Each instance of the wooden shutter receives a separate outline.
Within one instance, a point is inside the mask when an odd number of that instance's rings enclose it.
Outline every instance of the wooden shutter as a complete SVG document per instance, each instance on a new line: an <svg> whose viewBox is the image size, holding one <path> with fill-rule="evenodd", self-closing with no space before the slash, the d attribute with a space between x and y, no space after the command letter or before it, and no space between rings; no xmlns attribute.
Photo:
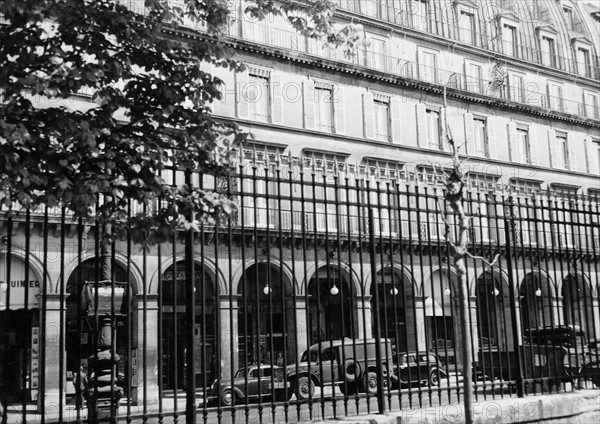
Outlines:
<svg viewBox="0 0 600 424"><path fill-rule="evenodd" d="M401 118L400 103L399 99L393 97L390 101L390 106L391 128L392 142L396 144L402 144L402 131Z"/></svg>
<svg viewBox="0 0 600 424"><path fill-rule="evenodd" d="M473 114L468 112L464 114L465 138L465 142L468 155L473 156L476 152L476 147L474 137L474 125Z"/></svg>
<svg viewBox="0 0 600 424"><path fill-rule="evenodd" d="M517 142L517 124L514 122L509 122L508 127L509 148L510 152L510 157L511 161L520 161L524 159L519 157Z"/></svg>
<svg viewBox="0 0 600 424"><path fill-rule="evenodd" d="M372 93L367 92L363 94L363 98L364 134L364 138L374 139L374 116L375 118L374 109L374 102Z"/></svg>
<svg viewBox="0 0 600 424"><path fill-rule="evenodd" d="M345 120L344 101L344 97L343 88L338 84L334 84L332 96L333 96L333 101L335 133L340 134L345 134Z"/></svg>
<svg viewBox="0 0 600 424"><path fill-rule="evenodd" d="M592 137L588 136L585 143L586 144L587 156L588 170L589 174L596 176L600 173L600 165L598 155L598 145L593 141Z"/></svg>
<svg viewBox="0 0 600 424"><path fill-rule="evenodd" d="M272 123L277 124L283 124L283 112L282 89L282 79L280 74L276 72L272 72L270 78L270 93L272 102L271 106L272 110Z"/></svg>
<svg viewBox="0 0 600 424"><path fill-rule="evenodd" d="M488 118L486 121L486 133L488 145L489 158L493 159L497 158L497 148L496 144L497 142L495 130L494 125L494 120Z"/></svg>
<svg viewBox="0 0 600 424"><path fill-rule="evenodd" d="M247 93L249 82L249 74L247 70L246 71L236 72L236 84L237 102L236 100L237 108L237 116L240 118L247 119L249 115L249 107L248 102Z"/></svg>
<svg viewBox="0 0 600 424"><path fill-rule="evenodd" d="M577 141L572 133L567 133L567 142L568 158L567 158L569 166L569 170L574 171L578 171L579 167L577 163L577 159L575 154L578 149L576 148Z"/></svg>
<svg viewBox="0 0 600 424"><path fill-rule="evenodd" d="M531 164L534 165L539 165L538 156L538 145L541 139L536 136L536 127L532 125L528 127L527 131L528 133L528 140L530 152Z"/></svg>
<svg viewBox="0 0 600 424"><path fill-rule="evenodd" d="M315 105L314 80L305 80L303 83L303 90L304 112L304 128L309 129L315 129Z"/></svg>
<svg viewBox="0 0 600 424"><path fill-rule="evenodd" d="M556 131L553 129L549 129L548 132L548 143L550 158L550 163L551 167L555 168L560 165L557 162L557 150L556 135Z"/></svg>
<svg viewBox="0 0 600 424"><path fill-rule="evenodd" d="M417 133L417 142L418 146L423 147L427 147L427 121L426 108L424 104L418 103L416 106L416 111Z"/></svg>

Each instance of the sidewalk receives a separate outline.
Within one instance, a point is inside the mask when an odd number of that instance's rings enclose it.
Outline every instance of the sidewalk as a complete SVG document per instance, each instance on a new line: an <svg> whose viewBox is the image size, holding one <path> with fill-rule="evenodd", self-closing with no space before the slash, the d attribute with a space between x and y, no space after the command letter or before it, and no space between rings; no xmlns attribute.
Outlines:
<svg viewBox="0 0 600 424"><path fill-rule="evenodd" d="M585 424L600 423L600 389L596 388L567 393L533 396L522 398L510 398L491 400L474 403L474 424L483 424L526 423L571 424ZM314 421L315 424L455 424L464 422L464 406L455 404L428 408L389 412L383 415L371 415Z"/></svg>
<svg viewBox="0 0 600 424"><path fill-rule="evenodd" d="M474 418L476 424L530 423L569 424L600 423L600 389L595 388L572 392L548 395L530 396L523 398L512 397L478 402L474 404ZM456 424L464 422L464 411L462 403L417 409L407 409L389 412L382 415L375 414L341 418L306 420L302 419L300 423L330 424ZM125 422L125 417L129 414L134 423L141 422L145 412L148 422L158 422L158 404L150 404L144 412L142 407L131 406L129 412L127 405L120 405L119 412L121 422ZM61 419L57 411L45 410L45 423L84 421L87 415L87 409L79 410L79 417L73 405L67 405ZM21 406L8 408L8 423L23 423ZM163 398L163 409L167 415L174 410L175 403L172 397ZM27 423L42 423L42 417L34 412L31 404L31 410L27 411ZM183 395L177 402L177 409L181 413L179 422L184 422L185 398ZM240 415L234 422L244 424L244 415L240 409ZM277 424L281 423L282 414L278 414ZM229 423L226 413L222 422ZM265 422L269 421L269 411L265 416ZM203 419L198 417L197 423L202 423Z"/></svg>

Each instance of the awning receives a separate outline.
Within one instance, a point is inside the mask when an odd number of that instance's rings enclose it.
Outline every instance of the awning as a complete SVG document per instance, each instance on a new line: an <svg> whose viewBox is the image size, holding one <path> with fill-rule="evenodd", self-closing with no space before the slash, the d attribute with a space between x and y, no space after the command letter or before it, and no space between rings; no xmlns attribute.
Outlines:
<svg viewBox="0 0 600 424"><path fill-rule="evenodd" d="M30 268L26 281L25 264L21 260L12 258L11 262L10 277L10 281L7 281L7 269L5 256L0 259L0 310L12 309L11 310L23 309L27 306L28 309L39 308L39 298L41 282L39 276Z"/></svg>

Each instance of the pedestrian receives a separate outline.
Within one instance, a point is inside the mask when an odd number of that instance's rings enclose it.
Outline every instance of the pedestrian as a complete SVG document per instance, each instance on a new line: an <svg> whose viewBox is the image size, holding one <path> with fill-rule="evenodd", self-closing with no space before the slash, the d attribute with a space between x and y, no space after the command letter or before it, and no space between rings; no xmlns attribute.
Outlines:
<svg viewBox="0 0 600 424"><path fill-rule="evenodd" d="M217 372L216 359L215 355L212 355L209 366L209 383L212 384L217 378Z"/></svg>
<svg viewBox="0 0 600 424"><path fill-rule="evenodd" d="M88 379L87 375L84 370L83 366L80 366L78 371L76 371L73 381L75 387L76 395L76 409L81 409L83 406L84 395L88 385Z"/></svg>

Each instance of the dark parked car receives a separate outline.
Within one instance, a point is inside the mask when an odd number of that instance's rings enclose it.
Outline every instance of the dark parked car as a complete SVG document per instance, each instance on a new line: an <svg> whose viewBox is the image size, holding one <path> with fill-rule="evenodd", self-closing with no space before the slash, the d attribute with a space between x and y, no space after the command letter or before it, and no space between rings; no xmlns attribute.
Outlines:
<svg viewBox="0 0 600 424"><path fill-rule="evenodd" d="M409 352L398 355L398 361L394 366L394 373L398 379L400 384L407 385L413 383L428 383L432 386L438 386L441 378L444 378L447 374L434 353L420 352Z"/></svg>
<svg viewBox="0 0 600 424"><path fill-rule="evenodd" d="M378 382L381 377L384 390L394 381L389 372L389 368L393 360L390 340L384 339L380 340L380 360L377 359L377 341L373 339L347 339L341 340L324 341L313 345L303 353L299 363L287 366L288 378L298 400L305 400L313 396L315 386L323 387L330 384L338 385L341 392L348 395L363 391L374 396L378 391Z"/></svg>
<svg viewBox="0 0 600 424"><path fill-rule="evenodd" d="M219 403L224 406L230 406L236 403L243 403L247 400L260 400L262 401L270 399L280 400L289 399L292 393L289 382L284 381L284 369L281 367L262 364L260 365L254 365L238 370L233 379L233 385L231 379L220 381L216 379L207 391L207 399L209 403Z"/></svg>

